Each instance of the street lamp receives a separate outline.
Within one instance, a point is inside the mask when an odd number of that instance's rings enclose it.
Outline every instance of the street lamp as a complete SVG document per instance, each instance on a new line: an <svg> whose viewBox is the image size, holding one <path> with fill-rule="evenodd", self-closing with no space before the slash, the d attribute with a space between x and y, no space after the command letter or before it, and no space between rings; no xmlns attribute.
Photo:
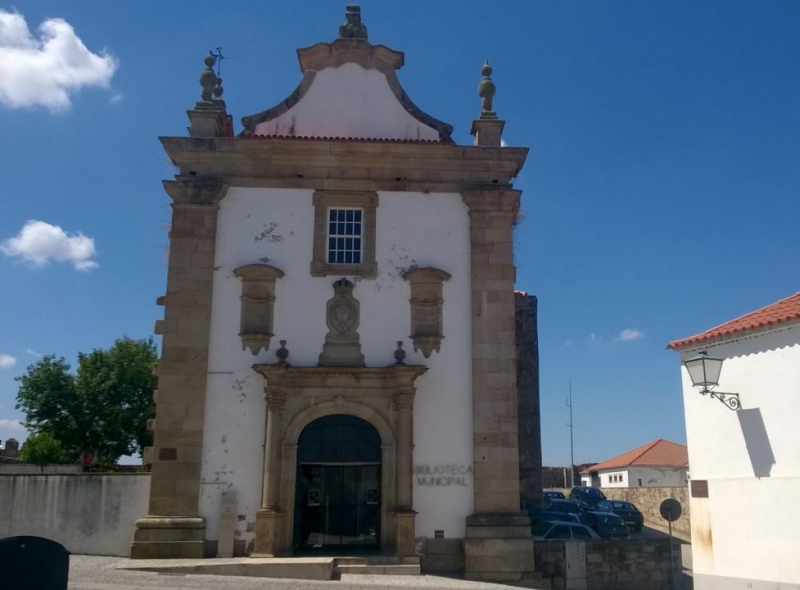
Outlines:
<svg viewBox="0 0 800 590"><path fill-rule="evenodd" d="M710 395L710 397L718 399L730 409L736 411L740 409L741 405L739 399L739 394L714 391L718 384L722 366L723 359L709 357L705 351L701 351L696 357L683 361L692 381L694 387L700 388L701 395Z"/></svg>

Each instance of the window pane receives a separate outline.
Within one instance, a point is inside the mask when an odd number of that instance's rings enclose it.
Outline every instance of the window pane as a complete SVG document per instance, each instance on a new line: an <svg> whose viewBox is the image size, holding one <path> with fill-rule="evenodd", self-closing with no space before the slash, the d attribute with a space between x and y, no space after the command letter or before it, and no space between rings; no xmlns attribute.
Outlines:
<svg viewBox="0 0 800 590"><path fill-rule="evenodd" d="M361 253L359 252L354 252L353 257L353 262L356 264L360 264L361 262Z"/></svg>
<svg viewBox="0 0 800 590"><path fill-rule="evenodd" d="M336 232L336 224L334 223L330 223L329 226L329 235L334 235Z"/></svg>
<svg viewBox="0 0 800 590"><path fill-rule="evenodd" d="M329 238L328 243L328 249L331 250L335 250L336 248L336 239L334 238Z"/></svg>
<svg viewBox="0 0 800 590"><path fill-rule="evenodd" d="M343 238L337 238L337 250L344 250L345 246L345 239Z"/></svg>
<svg viewBox="0 0 800 590"><path fill-rule="evenodd" d="M346 223L346 235L353 235L353 223Z"/></svg>
<svg viewBox="0 0 800 590"><path fill-rule="evenodd" d="M348 252L345 253L345 263L350 264L352 264L353 260L353 253L348 251Z"/></svg>
<svg viewBox="0 0 800 590"><path fill-rule="evenodd" d="M357 222L361 222L362 216L362 212L361 210L358 210L354 211L354 220Z"/></svg>
<svg viewBox="0 0 800 590"><path fill-rule="evenodd" d="M336 263L344 263L344 252L338 251L336 254Z"/></svg>
<svg viewBox="0 0 800 590"><path fill-rule="evenodd" d="M361 224L359 223L354 223L353 225L354 227L353 232L354 230L354 235L361 235Z"/></svg>
<svg viewBox="0 0 800 590"><path fill-rule="evenodd" d="M345 224L343 223L338 223L337 231L337 235L344 235L345 233Z"/></svg>
<svg viewBox="0 0 800 590"><path fill-rule="evenodd" d="M336 211L335 209L331 209L329 212L329 221L336 221Z"/></svg>
<svg viewBox="0 0 800 590"><path fill-rule="evenodd" d="M338 210L338 221L343 222L345 219L345 211L343 210Z"/></svg>
<svg viewBox="0 0 800 590"><path fill-rule="evenodd" d="M362 250L361 249L361 239L359 238L354 238L353 241L353 248L358 251Z"/></svg>
<svg viewBox="0 0 800 590"><path fill-rule="evenodd" d="M345 241L345 249L348 250L352 250L353 248L353 239L351 238L346 238Z"/></svg>
<svg viewBox="0 0 800 590"><path fill-rule="evenodd" d="M347 210L346 213L346 221L351 222L353 221L353 217L354 211L352 210Z"/></svg>
<svg viewBox="0 0 800 590"><path fill-rule="evenodd" d="M335 256L336 256L334 251L330 251L328 255L328 263L333 264L331 263L335 263Z"/></svg>

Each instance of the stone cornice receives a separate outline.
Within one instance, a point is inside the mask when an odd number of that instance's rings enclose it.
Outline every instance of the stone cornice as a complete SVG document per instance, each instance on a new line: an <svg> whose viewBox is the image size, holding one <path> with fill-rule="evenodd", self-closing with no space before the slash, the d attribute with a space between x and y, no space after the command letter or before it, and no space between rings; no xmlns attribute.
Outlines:
<svg viewBox="0 0 800 590"><path fill-rule="evenodd" d="M505 213L516 216L519 211L521 195L521 191L503 187L482 187L480 188L467 188L462 191L462 197L470 210L470 214L483 213Z"/></svg>
<svg viewBox="0 0 800 590"><path fill-rule="evenodd" d="M253 369L267 379L268 387L290 388L295 387L321 387L323 383L328 387L342 386L352 390L399 387L410 387L417 378L427 372L428 367L421 365L392 365L385 367L323 367L315 366L303 367L277 363L275 364L254 364Z"/></svg>
<svg viewBox="0 0 800 590"><path fill-rule="evenodd" d="M439 143L413 143L274 138L213 138L161 137L161 141L171 160L179 169L178 179L191 181L193 177L210 177L231 186L301 188L305 189L455 192L481 187L493 189L508 188L523 166L528 153L528 148L491 148Z"/></svg>

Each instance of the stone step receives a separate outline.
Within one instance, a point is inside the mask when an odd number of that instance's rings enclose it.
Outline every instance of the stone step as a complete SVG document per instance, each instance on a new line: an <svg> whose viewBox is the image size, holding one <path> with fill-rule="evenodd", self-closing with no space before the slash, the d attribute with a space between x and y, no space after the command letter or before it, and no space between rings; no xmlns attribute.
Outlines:
<svg viewBox="0 0 800 590"><path fill-rule="evenodd" d="M417 556L391 556L375 555L373 556L347 556L335 557L334 561L336 565L420 565L420 558Z"/></svg>
<svg viewBox="0 0 800 590"><path fill-rule="evenodd" d="M337 565L335 569L341 575L409 575L420 576L420 564L415 564L382 565L380 564L353 564L351 565Z"/></svg>

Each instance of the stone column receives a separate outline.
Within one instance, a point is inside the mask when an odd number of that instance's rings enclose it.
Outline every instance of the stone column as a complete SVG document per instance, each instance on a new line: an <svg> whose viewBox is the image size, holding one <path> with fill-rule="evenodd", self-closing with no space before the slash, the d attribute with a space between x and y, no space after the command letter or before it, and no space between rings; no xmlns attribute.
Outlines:
<svg viewBox="0 0 800 590"><path fill-rule="evenodd" d="M264 466L261 509L256 513L256 528L255 553L260 556L275 556L287 553L288 549L284 533L285 512L280 505L281 438L282 416L286 400L285 394L274 386L265 388L265 397L267 408L267 419L264 452Z"/></svg>
<svg viewBox="0 0 800 590"><path fill-rule="evenodd" d="M537 297L521 292L515 292L516 312L516 330L518 413L520 469L520 493L522 509L528 512L541 507L542 499L542 466L540 420L538 336L537 331Z"/></svg>
<svg viewBox="0 0 800 590"><path fill-rule="evenodd" d="M412 388L395 394L394 399L396 411L396 488L394 513L397 521L395 542L397 555L413 555L415 551L415 521L416 513L413 509L412 489L413 453L413 408L414 390Z"/></svg>
<svg viewBox="0 0 800 590"><path fill-rule="evenodd" d="M158 390L154 396L156 404L156 418L152 423L154 446L146 451L152 467L150 499L148 517L137 521L131 552L133 558L202 558L205 552L205 521L198 516L209 337L218 203L225 195L227 186L215 179L198 178L165 182L165 189L173 200L166 297L159 299L165 306L164 319L157 322L156 332L163 335L161 361L158 367Z"/></svg>
<svg viewBox="0 0 800 590"><path fill-rule="evenodd" d="M463 197L470 210L472 305L473 383L473 436L474 514L467 518L465 545L465 576L469 579L496 581L519 581L532 574L534 566L529 517L520 513L520 500L515 331L513 228L519 209L520 192L503 186L462 191Z"/></svg>

